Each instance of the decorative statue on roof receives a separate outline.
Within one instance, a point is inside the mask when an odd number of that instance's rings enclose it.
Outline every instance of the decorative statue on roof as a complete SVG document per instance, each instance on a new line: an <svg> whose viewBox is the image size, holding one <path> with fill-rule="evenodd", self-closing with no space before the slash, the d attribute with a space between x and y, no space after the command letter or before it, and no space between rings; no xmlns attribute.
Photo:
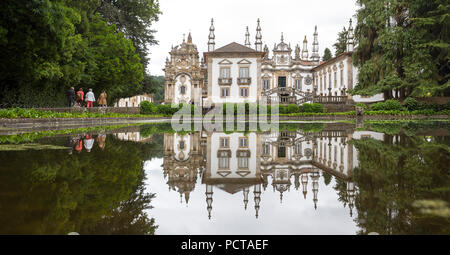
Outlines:
<svg viewBox="0 0 450 255"><path fill-rule="evenodd" d="M295 50L295 59L298 59L296 60L300 59L300 48L298 44L297 43Z"/></svg>
<svg viewBox="0 0 450 255"><path fill-rule="evenodd" d="M264 48L265 56L264 54L264 59L269 59L269 50L266 44Z"/></svg>

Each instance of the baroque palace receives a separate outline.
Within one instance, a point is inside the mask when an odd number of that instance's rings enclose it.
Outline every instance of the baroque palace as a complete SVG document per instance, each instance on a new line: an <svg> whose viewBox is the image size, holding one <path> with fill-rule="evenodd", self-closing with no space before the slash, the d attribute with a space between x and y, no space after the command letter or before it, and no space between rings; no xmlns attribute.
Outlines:
<svg viewBox="0 0 450 255"><path fill-rule="evenodd" d="M358 69L353 65L352 56L354 47L352 19L348 25L347 48L345 52L327 61L320 61L319 51L318 32L316 25L313 35L311 53L309 52L307 37L305 36L301 47L297 44L292 55L291 43L285 43L283 33L279 43L275 43L271 55L266 44L263 48L260 22L258 18L257 24L254 48L251 47L250 34L247 26L244 45L234 42L216 49L215 44L215 27L212 19L208 39L208 51L203 53L203 57L199 61L199 53L190 33L186 41L172 48L170 52L170 59L166 57L165 71L165 103L189 103L206 108L225 103L258 103L265 99L267 103L298 104L316 102L328 104L340 104L352 102L374 102L383 100L383 94L378 94L371 97L352 96L346 92L356 85Z"/></svg>

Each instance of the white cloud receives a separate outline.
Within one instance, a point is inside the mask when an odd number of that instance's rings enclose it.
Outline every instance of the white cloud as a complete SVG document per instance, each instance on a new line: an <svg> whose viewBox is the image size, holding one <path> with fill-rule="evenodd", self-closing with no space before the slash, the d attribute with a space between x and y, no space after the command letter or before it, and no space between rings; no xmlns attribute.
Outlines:
<svg viewBox="0 0 450 255"><path fill-rule="evenodd" d="M262 30L263 43L268 45L270 52L274 44L280 41L281 32L284 33L285 42L290 43L292 48L298 43L301 47L305 34L308 40L308 48L311 52L314 26L318 25L320 55L323 55L323 50L327 47L334 51L332 44L337 40L337 33L341 31L343 26L347 27L349 19L353 18L357 8L355 0L318 0L312 1L308 0L279 0L275 1L263 0L229 0L225 1L209 0L160 0L160 8L163 13L154 27L158 32L154 35L160 44L150 47L150 59L149 72L153 75L164 75L162 70L172 45L176 45L182 42L184 34L192 33L193 41L197 46L201 59L202 52L206 51L211 17L214 18L216 41L216 48L223 46L233 41L244 44L245 27L249 27L252 46L254 45L256 30L256 20L260 17Z"/></svg>

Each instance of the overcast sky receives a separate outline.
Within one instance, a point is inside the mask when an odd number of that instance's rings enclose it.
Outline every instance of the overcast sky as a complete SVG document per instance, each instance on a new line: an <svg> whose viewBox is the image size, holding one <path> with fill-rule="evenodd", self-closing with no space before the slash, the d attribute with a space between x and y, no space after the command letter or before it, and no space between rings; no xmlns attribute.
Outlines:
<svg viewBox="0 0 450 255"><path fill-rule="evenodd" d="M160 0L160 8L163 13L158 22L152 27L158 31L155 35L160 44L150 47L150 59L149 72L153 75L164 75L162 70L172 45L177 45L182 42L184 34L192 33L193 43L197 45L201 59L202 52L206 51L211 17L214 18L216 49L234 41L244 45L246 25L249 27L251 43L254 48L257 21L258 17L261 22L263 44L267 44L271 52L275 43L279 43L282 31L286 43L290 42L293 51L297 43L301 47L305 35L307 36L309 53L311 54L314 29L314 25L318 26L319 53L322 57L325 47L330 48L334 54L333 44L337 38L337 33L341 31L343 26L348 27L348 22L356 13L356 0L224 0L189 0Z"/></svg>

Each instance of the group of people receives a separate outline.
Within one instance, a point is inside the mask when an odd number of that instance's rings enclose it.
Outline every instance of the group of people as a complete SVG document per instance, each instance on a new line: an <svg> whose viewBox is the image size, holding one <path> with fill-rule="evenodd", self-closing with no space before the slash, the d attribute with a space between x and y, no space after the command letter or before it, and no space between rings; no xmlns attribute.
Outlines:
<svg viewBox="0 0 450 255"><path fill-rule="evenodd" d="M94 138L92 134L88 134L84 135L81 135L73 137L68 137L68 149L69 147L68 153L72 155L73 149L79 154L82 150L84 144L84 147L87 152L91 152L92 149L94 144ZM106 134L102 133L100 133L97 137L97 142L100 149L103 150L105 146L106 140Z"/></svg>
<svg viewBox="0 0 450 255"><path fill-rule="evenodd" d="M85 95L82 88L80 88L75 94L75 90L73 86L67 92L68 99L68 103L69 107L78 106L78 107L82 107L84 106L84 102L86 102L86 107L89 108L93 107L93 103L95 102L95 96L92 89L90 88L88 92ZM97 104L101 107L106 107L107 105L107 99L106 101L107 96L106 92L103 90L99 97L97 101Z"/></svg>

